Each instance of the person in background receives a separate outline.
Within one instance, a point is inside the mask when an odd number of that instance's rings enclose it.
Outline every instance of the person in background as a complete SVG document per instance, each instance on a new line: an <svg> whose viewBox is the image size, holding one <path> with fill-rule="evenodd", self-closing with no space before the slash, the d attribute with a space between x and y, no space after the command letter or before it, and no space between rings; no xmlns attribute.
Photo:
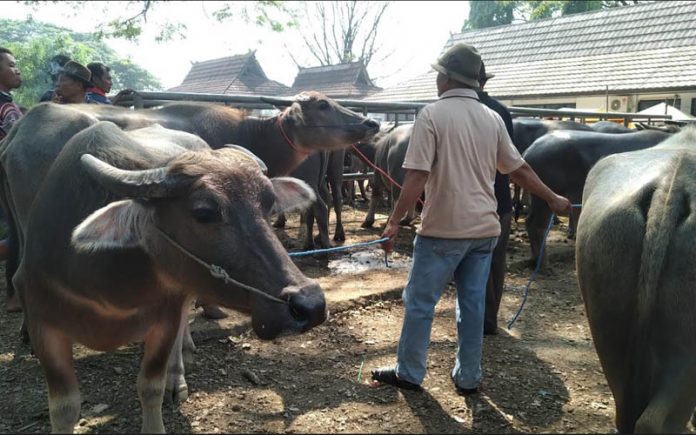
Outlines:
<svg viewBox="0 0 696 435"><path fill-rule="evenodd" d="M43 93L40 98L39 102L45 102L50 101L57 102L54 91L56 87L61 68L71 59L67 55L59 54L52 57L49 62L49 74L51 78L51 88Z"/></svg>
<svg viewBox="0 0 696 435"><path fill-rule="evenodd" d="M81 64L72 60L67 62L61 70L58 79L57 85L55 91L59 99L59 104L75 104L84 103L86 97L87 89L93 87L91 80L91 74L90 70Z"/></svg>
<svg viewBox="0 0 696 435"><path fill-rule="evenodd" d="M86 95L86 102L94 104L112 104L111 100L106 96L112 89L112 80L110 68L101 62L91 62L87 66L91 73L91 80L94 85L88 89Z"/></svg>
<svg viewBox="0 0 696 435"><path fill-rule="evenodd" d="M427 198L413 245L413 260L406 287L403 292L404 318L397 350L397 365L373 370L371 384L375 387L387 384L404 389L419 390L426 373L427 357L435 306L453 276L456 284L456 320L458 336L458 347L451 378L458 394L466 395L478 392L482 376L481 365L486 288L492 255L500 230L494 187L495 172L509 173L514 181L546 201L554 213L567 215L571 208L570 202L549 189L522 158L512 142L499 115L481 103L477 95L481 58L475 47L459 43L449 48L432 66L438 72L436 82L439 100L424 107L417 116L403 166L407 170L402 191L382 235L389 239L381 244L386 252L392 251L399 228L399 221L414 204L424 190Z"/></svg>
<svg viewBox="0 0 696 435"><path fill-rule="evenodd" d="M23 114L19 106L13 100L11 91L20 87L22 83L20 72L13 54L9 49L0 46L0 141L9 133L12 126ZM21 309L16 293L10 294L8 291L6 309L11 312L18 311ZM9 249L9 242L7 238L0 240L0 261L7 260ZM5 220L5 211L0 207L0 219Z"/></svg>
<svg viewBox="0 0 696 435"><path fill-rule="evenodd" d="M497 213L501 229L496 246L493 252L491 262L491 268L486 287L486 299L484 323L484 335L496 335L498 331L497 317L504 287L504 282L506 271L506 252L510 233L512 214L512 202L509 176L496 171L494 190L497 203ZM484 90L485 85L489 79L494 77L494 74L488 74L482 61L478 79L481 88L477 93L479 100L485 105L496 112L504 122L508 136L513 137L513 127L512 118L508 110L502 103L491 97Z"/></svg>

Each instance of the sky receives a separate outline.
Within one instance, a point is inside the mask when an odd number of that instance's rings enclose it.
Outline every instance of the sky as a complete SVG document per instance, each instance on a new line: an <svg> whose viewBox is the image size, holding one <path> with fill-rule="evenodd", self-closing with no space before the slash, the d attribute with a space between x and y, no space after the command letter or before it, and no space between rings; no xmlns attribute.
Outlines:
<svg viewBox="0 0 696 435"><path fill-rule="evenodd" d="M298 70L289 52L305 67L318 66L319 62L309 57L298 30L288 30L278 33L245 23L240 19L219 23L209 14L219 7L219 3L191 1L187 2L158 2L149 14L145 31L137 43L120 40L107 40L108 45L124 57L128 57L155 75L166 89L180 84L189 70L192 62L218 58L256 50L256 58L269 78L290 86ZM379 87L387 87L406 81L429 70L432 62L437 58L451 33L458 33L468 15L468 1L393 1L382 19L378 39L381 49L368 67L369 74ZM18 2L2 2L2 17L12 19L24 19L31 15L35 20L46 22L80 32L93 31L95 24L111 17L115 10L127 17L127 2L86 2L82 8L64 4L44 3L37 10ZM168 20L186 23L186 38L159 43L155 42L158 24ZM300 20L300 26L313 26L312 20ZM385 54L390 54L386 60L381 60Z"/></svg>

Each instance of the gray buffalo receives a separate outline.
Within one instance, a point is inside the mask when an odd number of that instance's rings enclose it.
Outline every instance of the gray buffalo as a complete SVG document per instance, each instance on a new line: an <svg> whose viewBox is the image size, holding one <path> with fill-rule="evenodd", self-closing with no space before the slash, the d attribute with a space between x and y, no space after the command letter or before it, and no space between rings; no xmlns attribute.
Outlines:
<svg viewBox="0 0 696 435"><path fill-rule="evenodd" d="M3 144L3 168L6 172L11 158L42 153L41 146L51 143L44 155L24 162L26 173L38 173L43 165L46 173L28 211L20 202L18 178L3 177L3 196L11 201L18 226L24 229L23 250L14 283L20 295L33 348L46 374L49 396L49 411L53 432L71 432L79 416L81 401L72 361L72 344L78 342L97 350L108 351L135 340L144 340L144 357L136 384L142 407L142 432L164 432L161 408L163 397L186 398L187 389L180 355L189 304L195 296L251 315L254 330L262 339L272 339L281 334L302 332L321 323L328 317L322 289L298 270L268 224L271 212L309 206L314 196L306 184L292 178L266 178L256 160L236 149L211 150L204 141L193 135L154 126L125 132L111 122L102 122L71 108L46 105L33 109L15 126L13 138ZM53 127L61 140L49 141ZM46 125L35 123L41 120L63 121ZM35 136L26 136L33 127Z"/></svg>
<svg viewBox="0 0 696 435"><path fill-rule="evenodd" d="M546 120L526 118L515 118L513 121L513 135L512 139L515 146L521 154L537 139L550 132L560 130L570 130L593 131L591 127L587 125L573 121Z"/></svg>
<svg viewBox="0 0 696 435"><path fill-rule="evenodd" d="M374 144L375 149L374 153L375 159L373 163L397 183L402 186L406 171L402 168L414 124L400 125L383 136ZM398 200L401 189L390 181L376 169L371 180L372 193L367 214L361 226L369 229L374 223L376 210L386 189L390 194L392 205ZM413 221L416 216L415 207L408 211L400 223L406 225Z"/></svg>
<svg viewBox="0 0 696 435"><path fill-rule="evenodd" d="M558 194L566 197L574 204L580 203L588 171L602 158L612 154L638 150L654 146L668 137L668 133L653 131L645 131L622 134L601 133L589 131L554 131L539 138L524 152L523 157L548 187ZM530 210L525 222L529 237L533 262L538 259L544 232L551 216L551 212L546 203L532 194ZM571 214L571 227L576 224L580 209L575 208Z"/></svg>
<svg viewBox="0 0 696 435"><path fill-rule="evenodd" d="M600 121L589 125L595 131L603 133L609 133L620 134L634 132L638 130L629 128L621 124L616 123L611 121Z"/></svg>
<svg viewBox="0 0 696 435"><path fill-rule="evenodd" d="M696 223L694 216L696 197L696 130L692 129L674 136L653 148L611 156L601 160L589 173L583 196L583 211L578 226L576 249L577 275L596 349L615 402L617 427L620 432L678 433L687 431L686 426L696 404L696 291L693 286L696 281Z"/></svg>

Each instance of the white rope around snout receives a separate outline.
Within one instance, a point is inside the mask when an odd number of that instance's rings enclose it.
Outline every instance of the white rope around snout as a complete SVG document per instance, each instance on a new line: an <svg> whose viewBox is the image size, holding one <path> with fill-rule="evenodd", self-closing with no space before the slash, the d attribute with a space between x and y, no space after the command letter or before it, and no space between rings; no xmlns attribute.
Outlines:
<svg viewBox="0 0 696 435"><path fill-rule="evenodd" d="M226 270L220 266L208 263L196 256L179 244L158 227L156 227L157 231L162 235L164 239L190 258L209 270L210 273L214 278L223 280L227 284L233 284L241 288L271 301L284 304L289 305L289 301L275 297L258 289L240 282L230 277Z"/></svg>

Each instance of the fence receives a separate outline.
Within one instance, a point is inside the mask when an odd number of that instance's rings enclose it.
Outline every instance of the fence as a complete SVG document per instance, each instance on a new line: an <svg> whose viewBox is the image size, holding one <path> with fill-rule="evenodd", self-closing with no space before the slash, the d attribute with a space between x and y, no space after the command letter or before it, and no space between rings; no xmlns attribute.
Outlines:
<svg viewBox="0 0 696 435"><path fill-rule="evenodd" d="M231 106L252 109L274 109L274 106L262 100L263 96L249 95L232 95L162 92L135 92L119 99L118 105L137 108L152 107L175 101L195 101L220 103ZM656 120L671 120L672 115L644 115L635 113L619 112L597 112L576 110L528 108L522 107L507 107L513 117L524 116L557 118L558 119L579 120L584 123L589 119L596 120L621 120L626 127L631 122L641 121L649 124ZM340 99L334 99L341 105L364 114L375 113L411 114L415 115L427 104L414 102L386 102ZM286 98L291 101L292 96ZM274 96L268 96L274 98L279 98Z"/></svg>

